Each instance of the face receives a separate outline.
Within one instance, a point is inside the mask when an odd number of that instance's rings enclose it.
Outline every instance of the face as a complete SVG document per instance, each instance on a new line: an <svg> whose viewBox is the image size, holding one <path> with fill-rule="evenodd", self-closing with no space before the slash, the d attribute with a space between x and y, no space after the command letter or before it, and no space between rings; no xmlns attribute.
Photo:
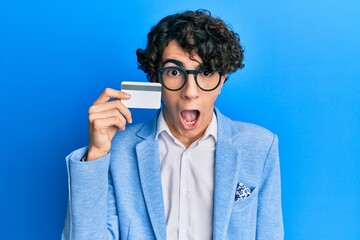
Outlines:
<svg viewBox="0 0 360 240"><path fill-rule="evenodd" d="M226 75L221 76L221 81L218 87L214 90L209 92L199 89L195 81L193 74L188 74L188 80L182 89L176 91L172 91L162 88L163 114L172 134L186 147L190 146L192 143L203 135L213 116L214 107L214 103L223 85ZM166 64L160 67L178 66L176 62L181 63L182 67L187 70L193 70L198 69L202 62L202 59L196 54L190 59L188 54L180 47L176 41L171 41L164 50L162 57L162 62Z"/></svg>

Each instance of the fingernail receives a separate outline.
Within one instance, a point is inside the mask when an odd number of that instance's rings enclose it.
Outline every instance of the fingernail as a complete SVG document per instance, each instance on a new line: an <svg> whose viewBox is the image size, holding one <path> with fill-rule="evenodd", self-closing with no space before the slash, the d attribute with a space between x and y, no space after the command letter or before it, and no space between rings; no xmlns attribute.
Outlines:
<svg viewBox="0 0 360 240"><path fill-rule="evenodd" d="M130 98L132 96L130 94L126 93L124 93L124 94L126 98Z"/></svg>

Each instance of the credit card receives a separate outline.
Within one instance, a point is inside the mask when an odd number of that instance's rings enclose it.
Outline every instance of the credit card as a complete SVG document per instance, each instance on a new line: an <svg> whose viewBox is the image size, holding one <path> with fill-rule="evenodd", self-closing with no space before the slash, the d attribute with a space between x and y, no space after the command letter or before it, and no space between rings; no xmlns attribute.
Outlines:
<svg viewBox="0 0 360 240"><path fill-rule="evenodd" d="M131 95L131 98L128 100L121 100L127 108L132 108L158 109L161 105L161 83L145 82L135 82L125 81L121 83L121 90Z"/></svg>

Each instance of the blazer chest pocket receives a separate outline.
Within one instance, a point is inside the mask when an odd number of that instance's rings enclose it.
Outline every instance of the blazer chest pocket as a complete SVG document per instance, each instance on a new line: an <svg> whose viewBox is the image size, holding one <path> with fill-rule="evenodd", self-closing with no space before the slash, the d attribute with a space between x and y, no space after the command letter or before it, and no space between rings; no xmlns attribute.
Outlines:
<svg viewBox="0 0 360 240"><path fill-rule="evenodd" d="M258 194L257 188L253 188L251 191L250 195L247 196L240 199L234 200L233 207L233 212L235 212L245 210L255 203L256 198L257 200Z"/></svg>

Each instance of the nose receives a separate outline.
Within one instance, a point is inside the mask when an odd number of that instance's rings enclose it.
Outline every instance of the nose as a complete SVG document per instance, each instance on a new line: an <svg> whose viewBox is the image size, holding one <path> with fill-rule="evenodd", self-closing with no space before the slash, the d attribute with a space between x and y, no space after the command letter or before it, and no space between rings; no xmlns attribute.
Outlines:
<svg viewBox="0 0 360 240"><path fill-rule="evenodd" d="M188 78L186 83L182 89L182 90L181 94L184 99L188 99L189 100L195 99L199 97L199 89L196 83L194 74L188 74Z"/></svg>

